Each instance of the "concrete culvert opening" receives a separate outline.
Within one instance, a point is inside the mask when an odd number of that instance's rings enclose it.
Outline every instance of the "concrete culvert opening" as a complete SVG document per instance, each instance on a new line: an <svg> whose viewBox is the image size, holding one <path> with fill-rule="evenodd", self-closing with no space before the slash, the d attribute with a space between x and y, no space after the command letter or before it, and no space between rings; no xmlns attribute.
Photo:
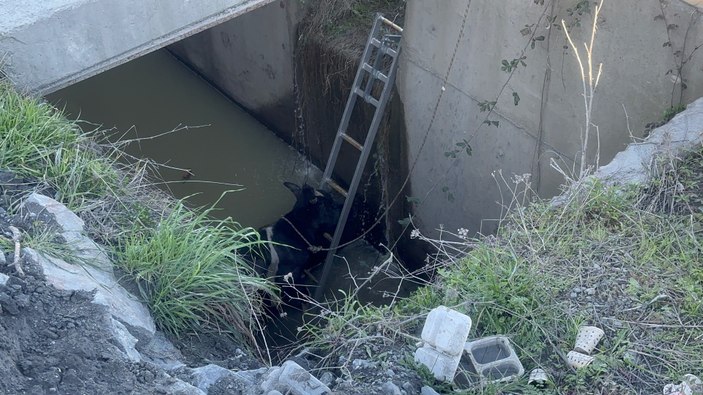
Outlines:
<svg viewBox="0 0 703 395"><path fill-rule="evenodd" d="M198 207L208 207L217 201L215 216L233 218L242 225L260 228L275 222L290 210L296 197L283 186L284 182L318 186L321 178L319 166L324 166L354 74L359 50L368 32L366 24L354 31L359 36L335 38L347 43L342 51L335 47L335 41L323 43L324 34L329 34L329 25L321 35L310 35L297 49L290 35L295 26L288 26L266 38L272 41L262 48L251 49L250 37L239 33L260 27L262 18L280 17L280 12L301 18L301 10L285 11L285 7L274 3L251 13L51 94L46 97L70 116L86 121L83 129L107 128L110 141L123 145L126 154L155 161L162 183L158 186ZM341 299L353 293L364 303L384 304L392 296L406 294L413 285L392 279L364 281L374 269L398 264L398 256L389 262L389 247L397 241L399 211L404 215L404 198L387 213L389 177L401 178L402 169L388 162L402 162L397 126L387 114L367 168L343 240L344 247L336 260L326 296L332 299ZM267 324L265 341L275 362L283 360L299 343L305 312L299 304L276 312ZM351 116L359 132L369 122L370 110L362 107ZM322 270L321 264L307 270L304 286L313 287ZM348 180L353 169L341 167L339 179ZM274 67L275 56L287 57L285 66ZM388 113L398 112L399 104L395 101L389 105ZM304 28L310 29L321 21L308 21ZM232 51L240 51L241 59L232 60ZM353 153L342 152L341 162ZM231 62L229 66L218 72L224 62ZM240 102L245 109L232 102ZM210 47L211 52L201 50Z"/></svg>

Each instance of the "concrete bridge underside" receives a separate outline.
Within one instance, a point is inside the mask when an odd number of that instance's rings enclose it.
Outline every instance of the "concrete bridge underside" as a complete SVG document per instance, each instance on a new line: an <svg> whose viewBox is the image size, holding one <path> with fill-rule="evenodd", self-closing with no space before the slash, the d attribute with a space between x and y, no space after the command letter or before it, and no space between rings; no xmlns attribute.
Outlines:
<svg viewBox="0 0 703 395"><path fill-rule="evenodd" d="M0 0L0 58L2 70L18 88L37 95L44 95L77 82L194 34L270 3L275 0L180 0L176 1L150 0L47 0L37 1L15 0Z"/></svg>

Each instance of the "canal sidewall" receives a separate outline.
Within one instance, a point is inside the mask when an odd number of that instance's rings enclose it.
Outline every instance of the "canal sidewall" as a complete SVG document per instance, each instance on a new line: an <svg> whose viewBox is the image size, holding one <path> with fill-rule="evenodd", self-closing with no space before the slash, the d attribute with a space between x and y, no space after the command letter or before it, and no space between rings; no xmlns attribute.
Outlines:
<svg viewBox="0 0 703 395"><path fill-rule="evenodd" d="M357 67L359 54L337 50L333 42L321 40L316 37L300 37L299 31L306 13L305 5L299 2L282 0L270 4L169 46L169 51L227 96L243 107L285 141L303 153L319 168L325 167ZM407 216L408 205L405 195L410 186L406 181L407 155L403 109L399 96L395 93L388 105L357 195L357 211L348 224L347 239L371 229L365 236L373 245L394 243L403 229L397 221ZM359 153L350 147L344 147L341 152L335 172L337 179L346 185L351 181ZM348 133L362 142L374 111L363 103L358 105L352 116ZM386 216L383 208L391 206Z"/></svg>

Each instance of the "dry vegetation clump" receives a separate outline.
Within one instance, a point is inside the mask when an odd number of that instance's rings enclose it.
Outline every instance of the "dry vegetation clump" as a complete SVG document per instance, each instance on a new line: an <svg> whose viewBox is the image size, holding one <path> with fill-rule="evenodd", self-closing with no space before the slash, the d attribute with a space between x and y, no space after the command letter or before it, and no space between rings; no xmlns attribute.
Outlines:
<svg viewBox="0 0 703 395"><path fill-rule="evenodd" d="M301 37L305 40L317 40L324 43L355 60L360 56L376 13L381 13L387 18L402 26L404 16L405 0L313 0L309 2L310 11L301 28Z"/></svg>
<svg viewBox="0 0 703 395"><path fill-rule="evenodd" d="M463 232L443 232L440 239L430 239L415 231L415 236L434 244L439 252L429 259L434 269L431 282L413 295L390 306L376 309L348 302L343 309L328 313L328 326L317 332L318 345L323 339L346 353L356 339L381 336L388 342L406 339L412 345L428 311L441 304L466 313L473 318L472 338L501 334L509 336L526 370L542 367L550 374L551 382L547 393L659 394L666 383L679 382L683 374L703 375L703 251L701 245L703 206L703 151L703 147L680 160L673 158L660 162L652 182L646 187L617 188L589 178L557 205L549 201L535 201L525 205L531 193L528 177L519 177L505 182L511 194L511 211L496 236L475 240L466 238ZM572 348L580 325L597 325L605 331L605 338L594 352L595 362L577 372L566 365L565 356ZM517 381L483 388L481 393L532 392L524 377ZM410 365L412 348L405 346ZM427 384L438 386L426 373Z"/></svg>

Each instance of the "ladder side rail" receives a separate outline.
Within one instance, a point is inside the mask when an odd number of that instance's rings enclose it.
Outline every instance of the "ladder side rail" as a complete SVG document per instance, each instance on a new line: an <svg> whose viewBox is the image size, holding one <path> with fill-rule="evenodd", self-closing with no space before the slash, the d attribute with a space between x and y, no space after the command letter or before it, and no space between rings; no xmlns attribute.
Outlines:
<svg viewBox="0 0 703 395"><path fill-rule="evenodd" d="M319 280L317 288L314 295L316 300L321 301L324 294L324 287L327 283L336 251L340 243L341 239L346 223L349 214L354 200L354 196L348 195L347 196L339 219L328 251L323 266L323 272Z"/></svg>
<svg viewBox="0 0 703 395"><path fill-rule="evenodd" d="M357 98L355 90L361 83L363 72L363 65L370 57L371 51L371 47L368 43L377 33L380 29L381 20L377 18L370 33L366 46L362 55L360 66L357 71L345 108L332 148L330 152L323 176L321 181L320 188L324 188L326 180L331 178L341 147L342 139L339 133L346 133L347 129Z"/></svg>
<svg viewBox="0 0 703 395"><path fill-rule="evenodd" d="M382 61L386 51L383 51L384 46L382 43L381 47L376 49L376 56L374 60L373 71L369 73L369 77L364 88L365 98L370 96L375 80L379 80L383 83L378 77L377 79L376 73L380 72L380 68L382 65ZM383 88L385 90L385 84Z"/></svg>

